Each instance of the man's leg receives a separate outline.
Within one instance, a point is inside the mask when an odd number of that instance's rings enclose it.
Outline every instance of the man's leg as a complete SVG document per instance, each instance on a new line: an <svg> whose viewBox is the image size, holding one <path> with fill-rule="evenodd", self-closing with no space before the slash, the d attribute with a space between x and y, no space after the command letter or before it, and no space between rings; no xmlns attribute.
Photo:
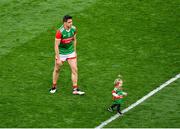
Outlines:
<svg viewBox="0 0 180 129"><path fill-rule="evenodd" d="M78 81L78 73L77 62L77 58L70 58L72 59L68 59L68 62L71 68L71 77L73 88L73 94L77 94L82 95L85 93L81 91L78 89L78 83L77 85Z"/></svg>
<svg viewBox="0 0 180 129"><path fill-rule="evenodd" d="M68 62L71 68L71 77L72 83L74 87L72 88L77 88L78 74L77 63L77 59L75 58L71 58L73 59L68 59Z"/></svg>
<svg viewBox="0 0 180 129"><path fill-rule="evenodd" d="M55 60L55 64L53 74L53 84L51 90L50 88L50 93L55 93L56 91L57 83L59 75L60 67L61 65L62 67L62 62L57 62L57 60Z"/></svg>

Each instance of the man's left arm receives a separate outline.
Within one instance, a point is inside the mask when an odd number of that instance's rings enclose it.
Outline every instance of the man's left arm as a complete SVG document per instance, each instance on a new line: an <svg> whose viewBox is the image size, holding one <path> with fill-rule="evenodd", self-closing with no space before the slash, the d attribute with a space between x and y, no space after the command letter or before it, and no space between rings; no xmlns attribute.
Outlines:
<svg viewBox="0 0 180 129"><path fill-rule="evenodd" d="M77 44L76 33L74 36L74 49L76 53L76 48Z"/></svg>

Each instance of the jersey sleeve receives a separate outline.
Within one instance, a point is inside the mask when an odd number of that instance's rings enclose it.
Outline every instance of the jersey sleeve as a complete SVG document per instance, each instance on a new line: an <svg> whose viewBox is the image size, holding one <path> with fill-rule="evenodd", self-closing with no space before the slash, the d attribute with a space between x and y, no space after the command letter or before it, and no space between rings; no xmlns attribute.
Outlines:
<svg viewBox="0 0 180 129"><path fill-rule="evenodd" d="M117 88L114 88L112 91L112 93L116 93L117 92Z"/></svg>
<svg viewBox="0 0 180 129"><path fill-rule="evenodd" d="M56 36L57 39L61 39L62 35L60 31L61 30L57 30L55 38Z"/></svg>

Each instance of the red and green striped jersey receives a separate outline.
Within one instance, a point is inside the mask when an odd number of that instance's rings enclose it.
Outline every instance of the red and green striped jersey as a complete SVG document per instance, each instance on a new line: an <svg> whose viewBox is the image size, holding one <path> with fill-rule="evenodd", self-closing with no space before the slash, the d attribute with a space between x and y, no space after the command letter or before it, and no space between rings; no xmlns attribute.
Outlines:
<svg viewBox="0 0 180 129"><path fill-rule="evenodd" d="M121 98L116 99L113 95L113 104L119 104L123 103L123 100L125 99ZM123 91L115 87L112 92L116 93L118 95L123 95Z"/></svg>
<svg viewBox="0 0 180 129"><path fill-rule="evenodd" d="M59 53L64 55L73 53L74 51L74 36L77 32L76 28L77 27L73 26L68 30L65 29L63 24L57 31L56 33L56 37L57 39L61 39L59 47Z"/></svg>

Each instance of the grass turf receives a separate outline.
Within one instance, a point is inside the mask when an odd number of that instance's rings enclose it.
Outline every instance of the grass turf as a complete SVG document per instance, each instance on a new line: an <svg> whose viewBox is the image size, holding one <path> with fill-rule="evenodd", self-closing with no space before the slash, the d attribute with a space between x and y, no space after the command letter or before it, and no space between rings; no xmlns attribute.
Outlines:
<svg viewBox="0 0 180 129"><path fill-rule="evenodd" d="M163 0L145 1L132 0L122 1L117 0L105 2L101 0L87 1L77 1L79 2L69 1L68 5L65 1L28 1L19 1L17 2L12 0L1 4L1 26L1 44L0 65L1 69L0 74L0 85L1 89L0 94L0 127L94 127L113 115L105 110L111 103L111 91L113 87L113 81L119 72L124 76L125 82L124 86L129 95L122 108L124 108L143 96L160 84L177 74L180 70L178 66L180 64L178 28L179 23L178 15L179 9L177 0L173 1L168 0L164 2ZM53 46L55 31L53 28L59 28L59 17L65 13L71 13L74 17L74 23L78 29L78 56L79 78L79 84L82 89L86 91L86 95L82 97L72 95L71 90L70 69L66 63L61 70L57 94L51 95L47 92L51 85L52 72L54 64L54 53ZM163 121L159 127L163 126ZM157 127L155 123L152 127Z"/></svg>

